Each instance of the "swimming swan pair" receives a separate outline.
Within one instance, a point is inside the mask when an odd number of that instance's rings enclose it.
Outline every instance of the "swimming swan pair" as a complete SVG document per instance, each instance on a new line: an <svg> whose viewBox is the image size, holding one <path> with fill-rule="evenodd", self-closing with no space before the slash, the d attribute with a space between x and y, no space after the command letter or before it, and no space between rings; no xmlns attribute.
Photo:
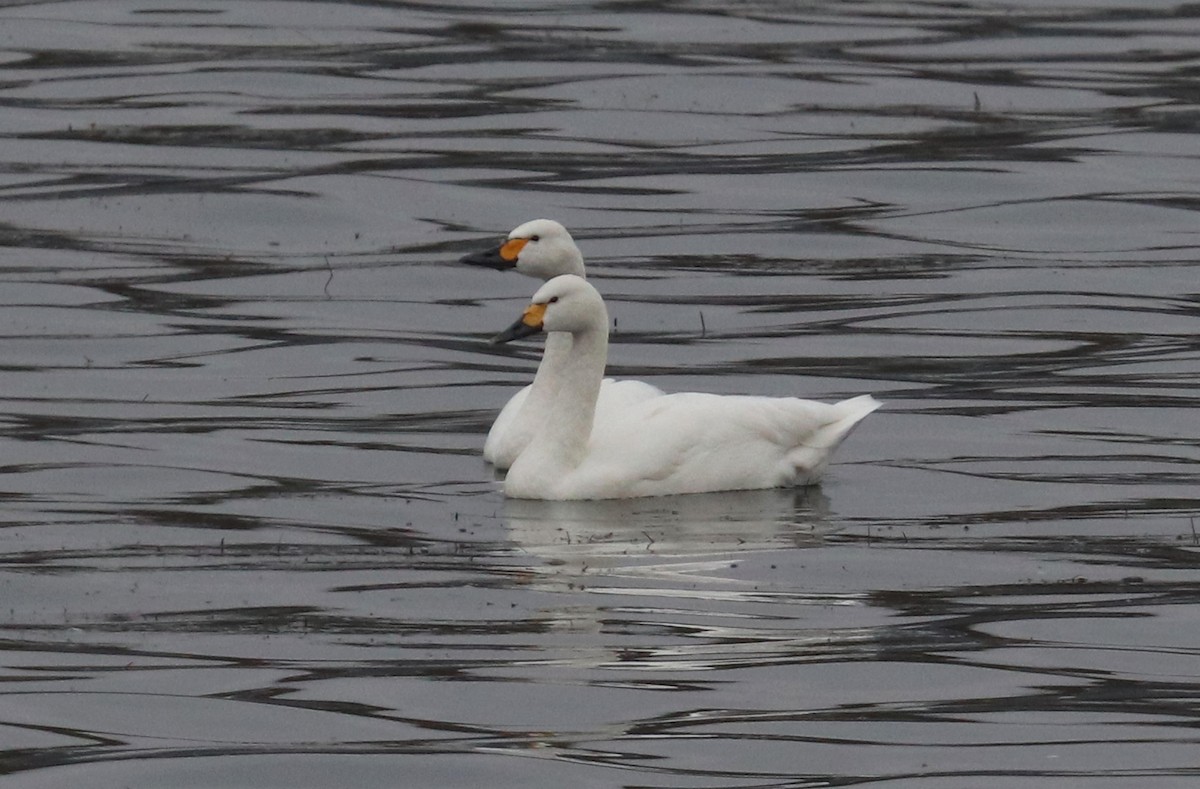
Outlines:
<svg viewBox="0 0 1200 789"><path fill-rule="evenodd" d="M557 391L557 373L571 353L572 339L568 333L553 332L546 335L543 357L532 383L516 393L501 410L487 436L483 450L483 458L499 469L509 468L543 423L545 414ZM585 277L585 269L582 255L566 228L553 220L539 219L520 225L510 233L506 242L495 248L463 257L461 262L500 270L513 269L525 275L544 280L567 274ZM642 381L604 379L596 406L596 419L604 420L619 414L634 403L665 394L660 389Z"/></svg>
<svg viewBox="0 0 1200 789"><path fill-rule="evenodd" d="M667 394L644 382L603 379L608 343L608 314L602 297L584 278L583 258L567 230L557 222L539 218L515 228L500 247L463 257L463 263L512 270L548 280L535 294L521 319L493 339L502 343L546 331L546 347L533 383L509 400L491 428L484 447L484 458L509 471L503 484L506 497L555 500L622 498L805 485L818 481L833 452L859 421L881 405L868 394L832 404L787 397L737 396L696 393Z"/></svg>

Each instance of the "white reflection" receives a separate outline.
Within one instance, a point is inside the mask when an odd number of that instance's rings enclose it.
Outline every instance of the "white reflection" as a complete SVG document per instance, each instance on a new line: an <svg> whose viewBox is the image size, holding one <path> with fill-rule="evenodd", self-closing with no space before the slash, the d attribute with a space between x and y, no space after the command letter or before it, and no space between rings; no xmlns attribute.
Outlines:
<svg viewBox="0 0 1200 789"><path fill-rule="evenodd" d="M664 561L701 561L717 557L725 561L736 554L816 544L825 532L829 501L817 487L594 501L549 501L505 499L504 512L514 542L523 550L544 560L550 566L597 569Z"/></svg>

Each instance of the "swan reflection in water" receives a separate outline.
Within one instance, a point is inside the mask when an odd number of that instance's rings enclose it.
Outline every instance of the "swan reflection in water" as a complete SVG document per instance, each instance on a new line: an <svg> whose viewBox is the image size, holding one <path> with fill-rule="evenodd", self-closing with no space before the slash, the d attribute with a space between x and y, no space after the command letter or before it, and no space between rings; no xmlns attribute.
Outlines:
<svg viewBox="0 0 1200 789"><path fill-rule="evenodd" d="M742 553L817 545L831 529L827 522L829 512L828 499L818 486L659 497L586 501L550 501L506 498L502 508L513 540L520 550L544 560L550 572L610 569L639 565L717 560L725 563Z"/></svg>
<svg viewBox="0 0 1200 789"><path fill-rule="evenodd" d="M547 671L591 669L689 671L752 663L771 664L822 645L862 636L840 633L829 627L797 624L797 611L825 610L848 601L826 593L810 593L797 588L792 570L803 561L783 554L820 546L836 529L829 518L829 499L816 487L663 497L591 501L504 500L504 511L519 556L513 556L516 583L539 591L537 610L524 613L543 633L529 658ZM557 639L570 637L568 649Z"/></svg>

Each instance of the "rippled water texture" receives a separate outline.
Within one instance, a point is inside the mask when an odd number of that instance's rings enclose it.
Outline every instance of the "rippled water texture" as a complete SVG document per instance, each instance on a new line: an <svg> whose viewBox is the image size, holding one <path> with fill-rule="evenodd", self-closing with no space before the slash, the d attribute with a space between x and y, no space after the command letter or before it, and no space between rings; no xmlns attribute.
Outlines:
<svg viewBox="0 0 1200 789"><path fill-rule="evenodd" d="M108 1L3 3L0 16L0 765L4 787L790 787L1195 787L1200 776L1200 339L1200 5L1162 1L504 3ZM572 227L616 320L610 370L667 388L835 398L869 391L887 403L847 441L821 488L571 505L505 502L478 451L497 408L531 377L540 346L489 347L485 339L512 321L536 284L515 274L464 269L455 260L537 215Z"/></svg>

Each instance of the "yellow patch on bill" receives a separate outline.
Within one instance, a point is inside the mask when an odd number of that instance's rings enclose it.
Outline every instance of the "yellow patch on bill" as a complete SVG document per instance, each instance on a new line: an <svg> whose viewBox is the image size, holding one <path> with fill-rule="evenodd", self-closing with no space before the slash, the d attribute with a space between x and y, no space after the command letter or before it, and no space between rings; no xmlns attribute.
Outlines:
<svg viewBox="0 0 1200 789"><path fill-rule="evenodd" d="M516 260L520 251L527 242L527 239L519 238L514 239L510 239L501 246L499 252L501 258L508 262L512 262Z"/></svg>
<svg viewBox="0 0 1200 789"><path fill-rule="evenodd" d="M523 314L522 323L530 327L539 328L542 326L547 304L531 304L525 310Z"/></svg>

